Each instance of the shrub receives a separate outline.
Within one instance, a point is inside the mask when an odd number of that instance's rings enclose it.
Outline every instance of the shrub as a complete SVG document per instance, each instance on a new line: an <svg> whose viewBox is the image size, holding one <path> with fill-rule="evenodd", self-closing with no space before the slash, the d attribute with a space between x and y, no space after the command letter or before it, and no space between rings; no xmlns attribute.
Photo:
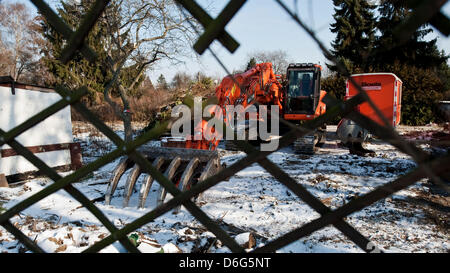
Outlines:
<svg viewBox="0 0 450 273"><path fill-rule="evenodd" d="M129 97L130 107L133 114L132 121L144 122L148 122L154 119L161 106L167 103L171 98L173 96L164 90L155 90L151 91L145 92L139 97ZM116 121L121 121L121 119L117 117L112 108L106 101L103 100L94 105L88 105L88 108L95 114L103 121L107 122ZM78 113L72 108L72 120L77 121L86 121L83 116ZM122 101L118 98L113 98L113 101L119 105L122 105Z"/></svg>
<svg viewBox="0 0 450 273"><path fill-rule="evenodd" d="M332 95L338 99L343 101L345 94L346 90L345 85L346 80L343 76L332 75L321 80L321 89Z"/></svg>
<svg viewBox="0 0 450 273"><path fill-rule="evenodd" d="M346 90L345 85L346 80L344 77L336 75L331 75L321 80L321 90L325 91L329 94L335 97L340 100L343 100L345 95ZM334 124L338 124L342 117L338 116L329 123Z"/></svg>
<svg viewBox="0 0 450 273"><path fill-rule="evenodd" d="M439 121L439 115L437 111L437 103L443 99L446 90L444 84L435 71L413 67L412 66L395 64L389 69L403 81L402 104L402 124L417 126Z"/></svg>

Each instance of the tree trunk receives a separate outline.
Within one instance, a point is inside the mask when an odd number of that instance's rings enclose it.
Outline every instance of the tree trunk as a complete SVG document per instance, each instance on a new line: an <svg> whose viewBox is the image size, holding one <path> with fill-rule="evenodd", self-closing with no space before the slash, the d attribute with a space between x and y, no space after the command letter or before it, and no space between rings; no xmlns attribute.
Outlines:
<svg viewBox="0 0 450 273"><path fill-rule="evenodd" d="M133 134L131 120L132 122L132 114L128 112L124 112L123 115L124 130L125 136L125 142L128 143L132 141L133 139Z"/></svg>

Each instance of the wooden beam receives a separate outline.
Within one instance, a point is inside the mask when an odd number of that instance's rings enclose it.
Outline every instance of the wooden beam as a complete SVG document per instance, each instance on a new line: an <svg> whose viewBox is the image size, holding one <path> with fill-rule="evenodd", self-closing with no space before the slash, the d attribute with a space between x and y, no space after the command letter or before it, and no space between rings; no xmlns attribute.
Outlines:
<svg viewBox="0 0 450 273"><path fill-rule="evenodd" d="M0 174L0 188L4 187L8 188L9 186L8 182L5 175L4 174Z"/></svg>
<svg viewBox="0 0 450 273"><path fill-rule="evenodd" d="M35 154L56 151L65 150L69 150L72 144L68 143L64 143L66 144L52 144L48 145L32 146L26 147L28 150ZM14 156L18 156L19 154L13 149L2 149L4 150L0 150L1 157L4 158Z"/></svg>

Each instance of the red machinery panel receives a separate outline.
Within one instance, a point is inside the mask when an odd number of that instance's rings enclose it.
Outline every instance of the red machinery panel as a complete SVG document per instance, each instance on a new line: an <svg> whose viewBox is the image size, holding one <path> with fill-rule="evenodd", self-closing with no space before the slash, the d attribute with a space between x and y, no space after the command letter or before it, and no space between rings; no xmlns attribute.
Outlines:
<svg viewBox="0 0 450 273"><path fill-rule="evenodd" d="M374 103L391 123L391 125L395 127L400 123L401 111L402 82L395 74L389 73L369 73L367 74L357 74L351 76L367 93ZM359 112L365 115L383 126L383 123L369 103L365 102L359 106ZM346 87L346 97L347 99L358 94L357 88L347 80Z"/></svg>

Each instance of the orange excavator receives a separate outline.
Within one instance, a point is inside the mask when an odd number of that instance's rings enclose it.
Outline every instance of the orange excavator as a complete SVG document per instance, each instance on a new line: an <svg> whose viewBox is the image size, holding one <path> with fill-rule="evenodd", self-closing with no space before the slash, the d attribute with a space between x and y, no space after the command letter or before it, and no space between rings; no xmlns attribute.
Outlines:
<svg viewBox="0 0 450 273"><path fill-rule="evenodd" d="M225 77L216 89L216 95L218 102L218 106L222 109L225 123L232 128L237 128L238 124L230 122L236 120L225 110L230 106L242 106L236 114L246 114L246 109L253 105L266 105L268 108L273 105L278 106L280 117L291 122L299 124L307 120L311 120L326 112L326 105L321 101L327 92L320 90L321 67L315 64L307 63L290 64L287 69L286 78L282 80L282 76L274 73L271 63L259 63L246 72ZM325 142L325 127L319 129L312 135L300 138L294 143L295 150L300 153L313 154L316 148ZM209 150L215 150L222 138L210 140L202 139L192 141L193 137L189 137L184 144L175 144L170 141L165 142L167 147L180 147ZM201 132L211 131L206 120L202 120L202 124L196 126L198 133L201 126ZM231 141L225 140L225 146L230 149L235 148ZM246 122L243 126L248 130L248 112ZM261 117L257 117L258 121L265 122ZM249 137L248 131L245 136Z"/></svg>
<svg viewBox="0 0 450 273"><path fill-rule="evenodd" d="M226 124L234 128L236 124L230 124L230 119L225 110L229 106L243 105L242 109L255 105L275 105L279 107L279 113L282 118L296 124L300 124L307 120L311 120L325 113L326 107L322 100L327 93L320 88L321 68L318 64L306 63L290 64L287 69L285 78L274 74L271 63L261 63L246 72L225 77L217 88L216 93L219 107L223 110ZM367 94L372 101L379 109L389 123L394 127L399 126L401 115L402 81L393 73L364 73L350 76ZM344 118L339 122L336 134L343 144L348 147L351 153L362 155L375 152L366 149L362 146L369 136L368 131L352 121ZM311 135L297 139L294 143L294 150L300 153L311 154L325 142L326 126L318 129ZM383 121L366 101L354 110L383 125ZM215 139L211 142L202 138L193 148L215 150L220 139ZM357 88L347 79L345 100L349 99L359 93ZM202 120L202 131L209 130L207 121ZM231 141L225 140L226 148L235 149ZM259 121L265 122L259 117Z"/></svg>
<svg viewBox="0 0 450 273"><path fill-rule="evenodd" d="M230 76L226 77L219 86L216 91L216 95L219 100L219 104L225 105L232 104L236 105L241 104L245 107L256 103L259 105L278 105L280 117L291 122L299 124L307 120L311 120L326 112L326 107L322 100L326 93L320 89L321 66L310 63L304 63L290 64L287 69L286 74L286 78L282 79L281 75L275 75L273 71L271 63L260 63L248 71L241 74L234 75L234 79ZM312 135L297 139L294 145L295 150L300 153L313 154L316 147L321 145L325 139L325 128L321 128ZM226 140L226 144L231 143Z"/></svg>
<svg viewBox="0 0 450 273"><path fill-rule="evenodd" d="M313 119L325 113L326 107L322 100L327 93L320 89L321 69L319 65L308 63L290 64L287 69L285 78L274 74L271 63L261 63L246 72L225 77L216 90L217 105L211 108L209 112L215 115L221 112L226 125L236 131L240 128L229 115L226 109L230 106L241 106L236 114L245 116L243 129L249 129L249 120L255 116L250 117L245 110L252 106L278 106L280 117L293 123L300 124L305 121ZM206 119L201 118L197 121L188 116L194 128L193 133L189 134L182 138L168 138L161 141L161 148L149 145L137 149L153 162L154 167L158 169L182 191L218 172L222 168L219 155L216 149L223 138ZM400 121L401 95L402 83L400 79L393 74L385 73L373 73L352 76L381 110L388 120L392 120L392 125L397 126ZM142 173L138 165L128 158L124 158L117 166L113 173L105 195L105 203L110 204L123 174L130 169L123 192L123 206L128 206L138 180ZM350 151L362 154L369 152L362 147L362 143L367 139L368 131L348 119L344 119L338 124L337 134L343 144L349 147ZM313 154L325 141L326 126L318 129L310 135L297 139L294 143L294 150L300 153ZM139 199L134 201L141 208L146 206L147 198L154 181L151 175L144 174L140 184ZM369 105L365 103L358 106L356 110L377 122L381 122ZM167 193L163 187L159 187L156 195L156 204L160 206L164 201ZM347 82L347 99L357 94L357 89ZM266 122L274 117L264 117L256 115L256 119L260 122ZM212 138L205 137L205 132L212 132ZM225 140L226 147L230 148L230 142ZM266 141L265 138L257 141Z"/></svg>
<svg viewBox="0 0 450 273"><path fill-rule="evenodd" d="M217 106L223 112L225 124L237 131L238 124L234 124L226 111L227 106L240 106L242 113L235 113L246 115L245 111L250 106L260 107L261 105L278 106L280 116L285 119L299 124L307 120L311 120L326 112L326 107L322 100L327 92L320 90L321 67L315 64L307 63L290 64L287 69L286 78L283 79L281 75L275 75L271 63L259 63L246 72L225 77L216 89L217 104L216 109L211 107L211 112L217 111ZM160 170L182 190L188 189L195 184L218 172L221 168L219 156L216 149L222 139L220 135L216 134L217 138L204 138L204 132L214 132L215 128L211 128L207 120L203 119L196 123L193 122L194 133L183 138L165 138L161 143L162 147L146 146L141 146L138 150L153 162L154 167ZM123 207L128 206L138 180L142 173L138 165L128 158L124 158L116 167L110 180L105 196L105 203L110 204L123 174L130 169L123 192ZM311 135L300 138L294 143L295 150L301 153L313 154L316 148L325 141L325 128L321 128ZM130 201L142 208L146 206L147 198L154 181L150 174L144 174L140 187L138 200ZM165 201L166 193L164 187L159 187L156 200L158 205ZM226 141L226 146L230 147L230 142ZM257 116L258 121L266 122ZM260 139L256 141L267 141L267 139ZM199 133L202 138L195 138Z"/></svg>

